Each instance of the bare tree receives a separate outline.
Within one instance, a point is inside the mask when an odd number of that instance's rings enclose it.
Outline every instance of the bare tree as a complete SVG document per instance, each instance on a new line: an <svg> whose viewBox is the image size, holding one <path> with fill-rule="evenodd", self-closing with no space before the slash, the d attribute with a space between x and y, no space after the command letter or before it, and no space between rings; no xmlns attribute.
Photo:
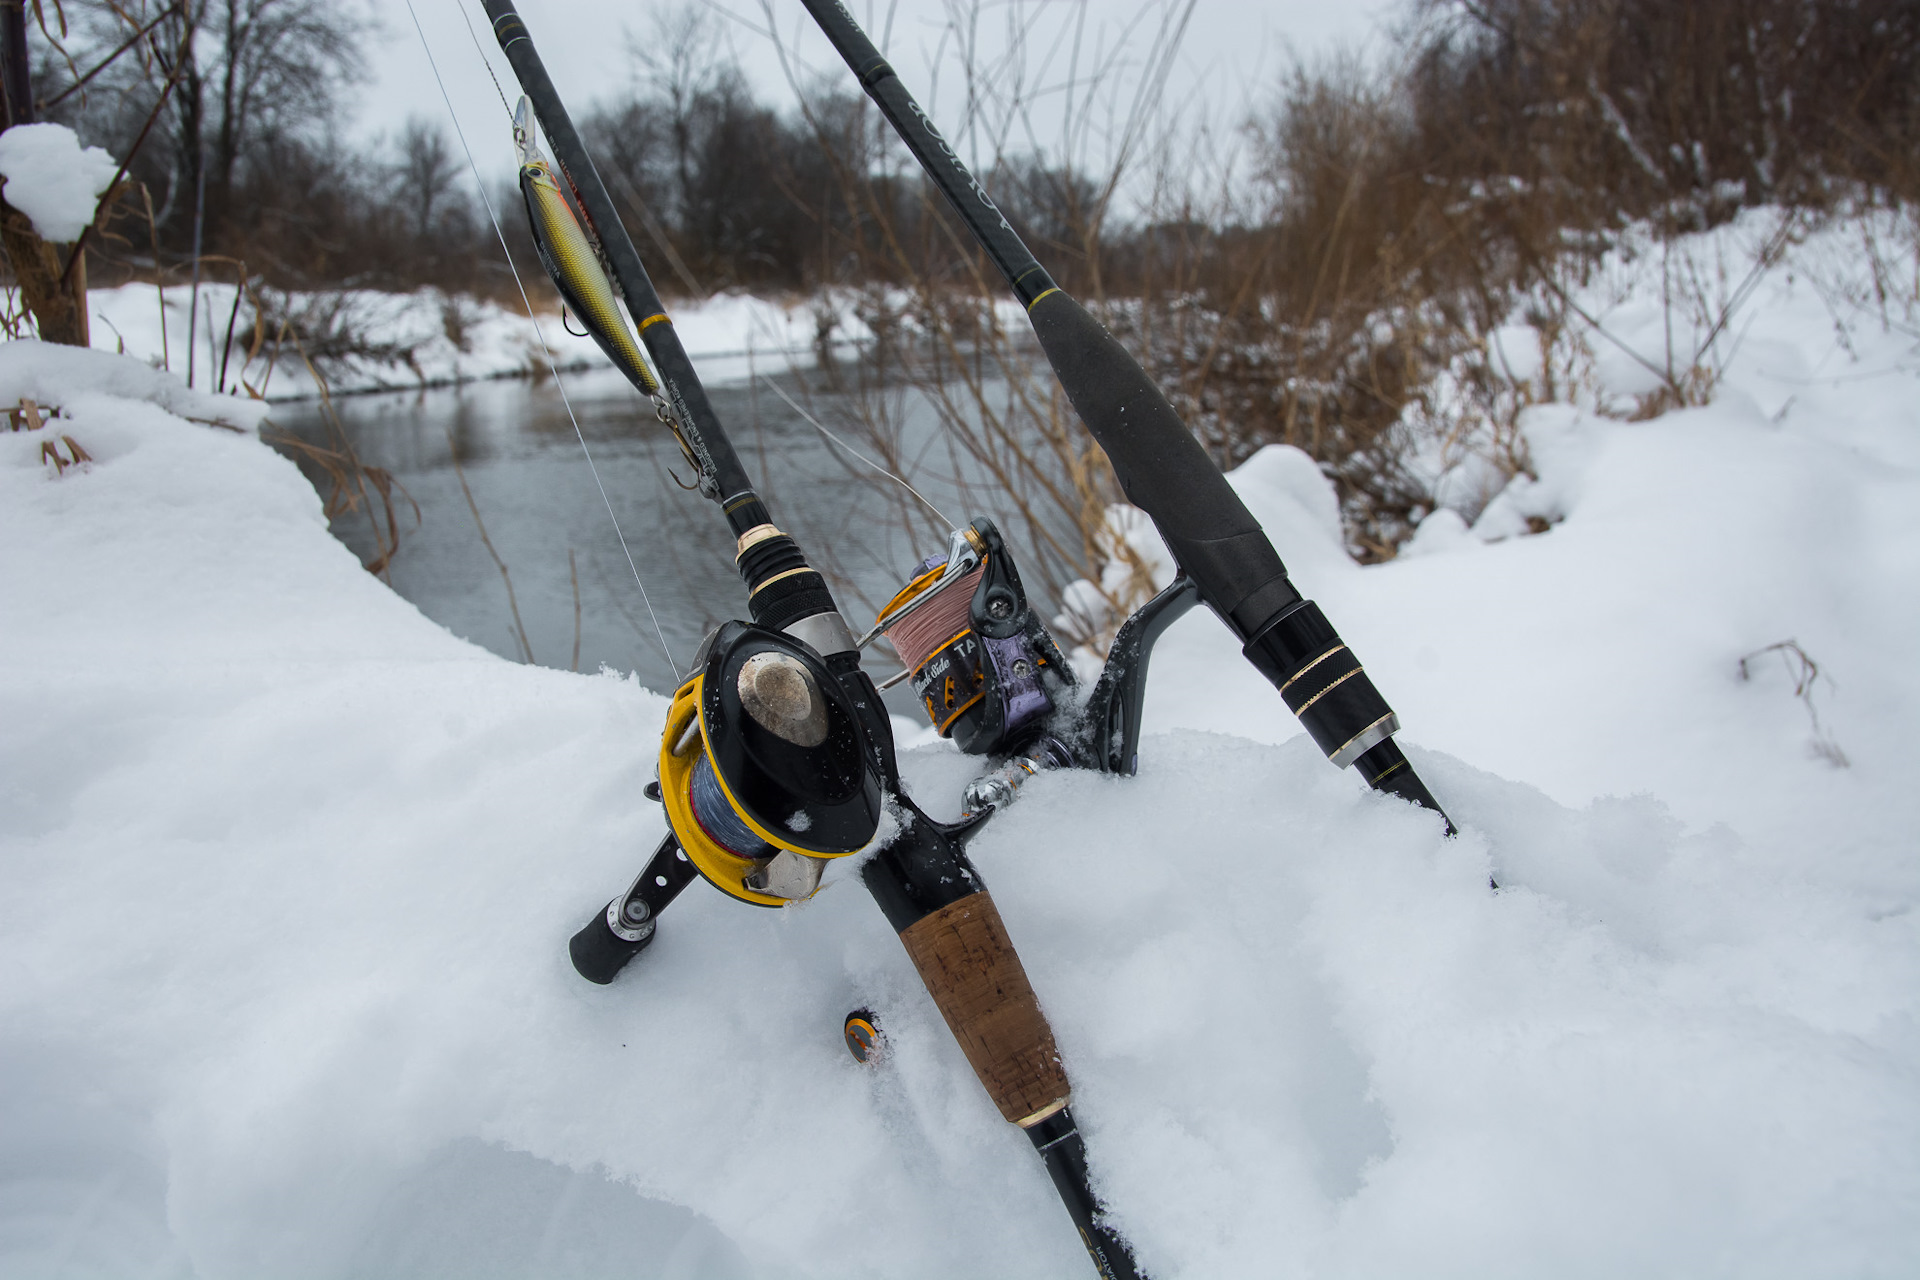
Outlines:
<svg viewBox="0 0 1920 1280"><path fill-rule="evenodd" d="M64 104L63 118L113 146L130 138L162 85L175 82L166 113L165 145L134 174L158 188L156 222L178 240L192 219L204 169L206 221L216 243L247 163L272 143L320 136L337 119L341 90L364 72L360 39L372 20L364 6L349 0L65 0L73 35L66 48L76 67L142 33L127 52ZM51 82L49 92L67 87Z"/></svg>
<svg viewBox="0 0 1920 1280"><path fill-rule="evenodd" d="M447 212L462 172L444 133L436 124L419 117L410 117L398 142L399 158L394 167L394 177L407 207L409 228L414 239L423 244L430 238L441 216Z"/></svg>
<svg viewBox="0 0 1920 1280"><path fill-rule="evenodd" d="M677 205L666 212L683 220L690 215L699 164L697 115L714 94L725 92L740 77L713 13L697 4L655 5L649 14L649 30L641 37L628 32L627 47L664 112Z"/></svg>
<svg viewBox="0 0 1920 1280"><path fill-rule="evenodd" d="M194 63L183 74L183 94L176 140L179 171L198 177L198 165L206 164L209 220L218 227L229 214L237 167L252 147L271 137L299 136L334 117L339 89L364 71L357 36L367 19L352 6L320 0L197 0L198 37L191 46Z"/></svg>

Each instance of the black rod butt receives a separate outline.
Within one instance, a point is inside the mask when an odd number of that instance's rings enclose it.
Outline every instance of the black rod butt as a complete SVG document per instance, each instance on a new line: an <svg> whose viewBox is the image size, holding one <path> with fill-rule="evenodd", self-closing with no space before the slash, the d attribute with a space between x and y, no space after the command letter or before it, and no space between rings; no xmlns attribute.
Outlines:
<svg viewBox="0 0 1920 1280"><path fill-rule="evenodd" d="M1065 1108L1023 1129L1042 1157L1059 1194L1080 1233L1084 1247L1102 1280L1146 1280L1125 1241L1099 1220L1101 1206L1090 1188L1085 1146L1069 1110Z"/></svg>
<svg viewBox="0 0 1920 1280"><path fill-rule="evenodd" d="M1445 822L1448 836L1457 835L1457 829L1415 771L1405 755L1390 738L1374 746L1355 760L1354 767L1375 790L1393 795L1440 815Z"/></svg>

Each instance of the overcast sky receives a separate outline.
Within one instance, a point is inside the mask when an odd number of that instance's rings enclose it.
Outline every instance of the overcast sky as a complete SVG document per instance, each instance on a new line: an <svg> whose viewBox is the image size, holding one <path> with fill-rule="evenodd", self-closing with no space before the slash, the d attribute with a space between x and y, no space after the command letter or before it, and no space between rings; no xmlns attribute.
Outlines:
<svg viewBox="0 0 1920 1280"><path fill-rule="evenodd" d="M1384 0L1197 0L1168 80L1167 104L1230 125L1239 120L1296 55L1309 59L1339 47L1379 46L1379 23L1399 7ZM1082 70L1115 49L1125 64L1115 83L1133 85L1152 58L1169 4L1145 0L984 0L975 32L981 51L989 58L1006 50L1010 19L1030 29L1028 64L1045 67L1030 115L1035 136L1052 147L1059 141L1073 31L1079 25ZM569 107L578 115L594 98L620 91L635 75L628 39L644 39L651 29L649 0L518 0L518 7ZM476 160L491 179L513 163L507 117L469 33L468 18L510 99L519 96L476 0L411 0ZM954 134L963 109L949 15L969 6L949 0L849 0L849 6L934 118ZM707 0L761 100L786 106L794 100L767 22L767 9L803 83L840 83L850 77L796 0ZM371 45L372 77L353 128L362 138L396 128L411 114L446 123L448 113L406 3L379 3L385 27Z"/></svg>

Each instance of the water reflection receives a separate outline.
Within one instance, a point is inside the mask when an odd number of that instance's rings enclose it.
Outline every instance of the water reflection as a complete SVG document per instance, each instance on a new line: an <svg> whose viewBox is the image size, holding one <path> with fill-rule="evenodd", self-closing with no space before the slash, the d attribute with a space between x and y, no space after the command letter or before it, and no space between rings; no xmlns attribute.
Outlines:
<svg viewBox="0 0 1920 1280"><path fill-rule="evenodd" d="M393 587L433 620L505 657L521 656L505 587L460 488L463 473L493 546L508 569L534 660L563 670L575 665L575 579L578 587L578 668L635 671L650 688L667 689L707 628L745 612L744 590L732 569L733 543L715 506L681 486L690 477L677 448L644 401L611 369L564 377L580 436L554 381L506 380L415 392L349 397L334 402L342 425L361 461L390 470L421 513L401 505L401 543L390 572ZM847 403L830 395L807 395L798 376L741 366L732 381L708 386L711 399L777 518L826 570L856 629L903 581L914 561L945 542L930 516L905 512L918 504L841 453L760 380L769 375L832 430L852 436ZM939 445L935 414L921 399L905 389L894 396L902 455L924 460L911 477L932 502L959 518L966 512L953 461ZM279 428L318 445L329 434L317 403L278 406L272 418ZM338 517L333 532L366 561L376 553L372 529L363 511Z"/></svg>

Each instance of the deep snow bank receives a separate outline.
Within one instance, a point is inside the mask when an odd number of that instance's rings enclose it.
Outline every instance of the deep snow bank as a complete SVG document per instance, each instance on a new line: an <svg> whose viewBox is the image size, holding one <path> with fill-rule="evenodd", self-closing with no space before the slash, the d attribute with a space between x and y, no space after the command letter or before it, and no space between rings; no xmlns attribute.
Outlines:
<svg viewBox="0 0 1920 1280"><path fill-rule="evenodd" d="M1904 1275L1920 1260L1920 1032L1909 663L1920 530L1911 371L1896 367L1812 370L1783 418L1738 399L1633 426L1551 411L1540 417L1541 482L1562 496L1553 530L1361 570L1346 565L1313 469L1283 450L1257 457L1235 480L1410 726L1405 738L1462 836L1326 767L1206 617L1182 622L1156 659L1141 777L1043 776L973 846L1061 1038L1101 1187L1154 1276ZM564 938L638 867L661 825L642 797L665 704L630 681L520 668L453 639L377 584L326 533L317 501L292 466L249 438L188 424L108 384L115 361L56 370L19 345L0 364L0 403L31 386L98 461L56 476L31 433L0 435L0 786L0 1109L0 1270L216 1277L473 1274L684 1275L1074 1276L1087 1265L1025 1140L997 1119L863 890L838 882L802 909L754 912L695 885L636 968L605 991L572 976ZM1851 768L1809 753L1806 711L1774 675L1737 680L1738 656L1792 634L1838 678L1821 711ZM837 1042L840 1015L858 1003L881 1009L896 1050L884 1071L858 1069ZM968 764L939 747L907 757L916 796L949 809Z"/></svg>
<svg viewBox="0 0 1920 1280"><path fill-rule="evenodd" d="M1607 331L1582 333L1575 404L1536 404L1519 418L1534 471L1477 505L1471 532L1455 510L1440 509L1400 560L1363 572L1344 559L1331 500L1312 501L1313 467L1301 455L1272 450L1244 467L1235 480L1302 579L1353 644L1417 740L1542 788L1565 804L1648 791L1697 827L1724 821L1750 843L1794 863L1816 850L1874 883L1905 883L1905 871L1869 850L1900 848L1920 821L1920 797L1897 781L1913 759L1906 729L1920 713L1920 676L1911 661L1920 621L1920 302L1913 293L1920 226L1869 218L1830 225L1748 280L1748 265L1778 224L1759 212L1712 235L1683 239L1670 256L1645 247L1610 260L1577 300ZM1279 741L1298 731L1287 718L1245 715L1262 691L1209 620L1191 618L1168 638L1185 659L1156 665L1149 715ZM1699 359L1719 376L1711 404L1636 424L1611 418L1651 388L1649 365L1687 364L1718 309L1660 311L1683 259L1691 277L1718 281L1716 298L1741 297ZM1740 678L1740 658L1792 639L1820 665L1810 709L1793 695L1799 665L1778 651L1761 655ZM1861 242L1876 239L1907 291L1890 293L1871 268ZM1527 516L1551 531L1527 537ZM1830 745L1852 763L1834 768Z"/></svg>

